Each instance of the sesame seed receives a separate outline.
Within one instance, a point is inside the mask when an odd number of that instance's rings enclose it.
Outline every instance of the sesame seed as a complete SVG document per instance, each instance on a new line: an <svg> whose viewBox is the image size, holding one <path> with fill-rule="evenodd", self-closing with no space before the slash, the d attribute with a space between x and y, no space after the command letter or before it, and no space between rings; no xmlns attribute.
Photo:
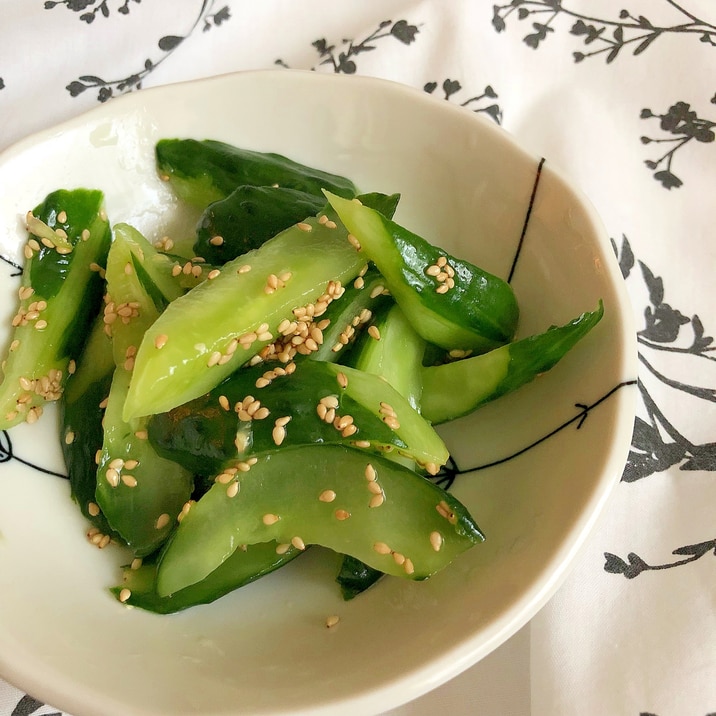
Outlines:
<svg viewBox="0 0 716 716"><path fill-rule="evenodd" d="M366 440L358 440L353 442L353 446L360 448L369 448L371 444L370 441Z"/></svg>
<svg viewBox="0 0 716 716"><path fill-rule="evenodd" d="M117 470L109 467L105 473L105 477L107 481L111 487L117 487L119 483L119 478L120 480L119 474Z"/></svg>
<svg viewBox="0 0 716 716"><path fill-rule="evenodd" d="M335 511L335 517L340 521L344 521L350 518L350 512L347 511L343 509L339 509Z"/></svg>
<svg viewBox="0 0 716 716"><path fill-rule="evenodd" d="M171 273L173 277L177 277L178 276L182 273L182 269L180 265L179 264L175 264L172 268L172 269Z"/></svg>
<svg viewBox="0 0 716 716"><path fill-rule="evenodd" d="M129 459L124 462L124 467L128 469L134 469L139 465L139 461L135 459Z"/></svg>
<svg viewBox="0 0 716 716"><path fill-rule="evenodd" d="M333 628L339 623L340 619L337 615L331 615L327 617L326 622L326 627L330 629Z"/></svg>
<svg viewBox="0 0 716 716"><path fill-rule="evenodd" d="M48 324L46 320L42 319L41 320L37 320L34 325L35 329L40 330L44 330L47 326Z"/></svg>
<svg viewBox="0 0 716 716"><path fill-rule="evenodd" d="M380 485L377 481L369 481L367 486L369 491L374 494L382 494L382 489Z"/></svg>
<svg viewBox="0 0 716 716"><path fill-rule="evenodd" d="M349 233L347 237L352 246L358 251L360 251L362 247L360 243L357 238L353 235Z"/></svg>
<svg viewBox="0 0 716 716"><path fill-rule="evenodd" d="M320 225L324 225L329 221L328 216L327 216L324 214L319 217L318 222Z"/></svg>
<svg viewBox="0 0 716 716"><path fill-rule="evenodd" d="M386 543L382 542L375 542L373 546L373 550L377 553L383 555L391 554L392 550Z"/></svg>
<svg viewBox="0 0 716 716"><path fill-rule="evenodd" d="M90 236L91 235L89 230L88 229L84 229L81 234L81 238L83 242L89 240Z"/></svg>
<svg viewBox="0 0 716 716"><path fill-rule="evenodd" d="M67 216L66 212L63 210L58 213L56 218L59 223L65 224L67 221Z"/></svg>
<svg viewBox="0 0 716 716"><path fill-rule="evenodd" d="M284 440L286 436L286 431L284 427L280 426L275 426L272 431L272 438L276 445L280 446Z"/></svg>
<svg viewBox="0 0 716 716"><path fill-rule="evenodd" d="M142 558L137 557L133 559L130 565L130 569L135 571L139 569L142 565L143 561Z"/></svg>
<svg viewBox="0 0 716 716"><path fill-rule="evenodd" d="M404 570L406 574L410 575L414 573L414 566L412 561L408 558L406 558L403 564Z"/></svg>
<svg viewBox="0 0 716 716"><path fill-rule="evenodd" d="M89 502L87 507L88 515L95 517L100 514L100 509L97 503L93 502Z"/></svg>
<svg viewBox="0 0 716 716"><path fill-rule="evenodd" d="M368 329L368 333L372 338L376 340L380 340L381 336L380 331L377 326L373 325L371 325Z"/></svg>
<svg viewBox="0 0 716 716"><path fill-rule="evenodd" d="M134 432L134 434L137 439L144 440L148 439L148 432L145 430L139 430Z"/></svg>
<svg viewBox="0 0 716 716"><path fill-rule="evenodd" d="M441 549L443 542L443 538L440 532L436 531L432 531L429 538L432 549L437 552Z"/></svg>
<svg viewBox="0 0 716 716"><path fill-rule="evenodd" d="M234 473L226 471L224 471L215 478L215 482L222 484L227 484L234 479Z"/></svg>
<svg viewBox="0 0 716 716"><path fill-rule="evenodd" d="M73 443L75 439L75 435L74 431L69 430L65 435L65 442L68 446L69 445Z"/></svg>
<svg viewBox="0 0 716 716"><path fill-rule="evenodd" d="M207 362L207 367L212 367L218 364L220 359L221 359L222 355L219 351L215 351L211 353L211 354Z"/></svg>
<svg viewBox="0 0 716 716"><path fill-rule="evenodd" d="M405 556L401 553L397 552L392 552L392 554L393 558L396 563L397 564L402 566L405 562L406 560Z"/></svg>
<svg viewBox="0 0 716 716"><path fill-rule="evenodd" d="M424 466L427 472L431 475L437 475L439 471L439 467L436 463L430 462L424 464Z"/></svg>
<svg viewBox="0 0 716 716"><path fill-rule="evenodd" d="M263 514L262 521L265 526L270 526L274 524L279 521L280 517L276 515L271 513Z"/></svg>
<svg viewBox="0 0 716 716"><path fill-rule="evenodd" d="M275 420L275 426L279 427L283 427L288 424L292 418L291 416L282 416L284 417L280 417Z"/></svg>
<svg viewBox="0 0 716 716"><path fill-rule="evenodd" d="M324 223L325 227L329 229L333 229L337 228L337 223L331 220L329 220Z"/></svg>
<svg viewBox="0 0 716 716"><path fill-rule="evenodd" d="M120 591L119 596L119 601L123 603L128 601L131 596L131 592L128 588L124 588Z"/></svg>
<svg viewBox="0 0 716 716"><path fill-rule="evenodd" d="M281 555L285 554L289 549L290 549L291 545L290 543L281 543L276 546L276 554Z"/></svg>
<svg viewBox="0 0 716 716"><path fill-rule="evenodd" d="M247 264L243 264L237 271L237 273L240 274L249 273L247 272L251 271L251 266Z"/></svg>
<svg viewBox="0 0 716 716"><path fill-rule="evenodd" d="M212 280L218 277L221 273L219 269L213 269L207 274L207 278L208 280Z"/></svg>
<svg viewBox="0 0 716 716"><path fill-rule="evenodd" d="M376 298L383 293L385 287L381 284L377 284L372 290L370 294L370 298Z"/></svg>
<svg viewBox="0 0 716 716"><path fill-rule="evenodd" d="M124 460L121 458L113 458L115 459L111 460L108 466L109 467L116 470L122 469L124 466Z"/></svg>
<svg viewBox="0 0 716 716"><path fill-rule="evenodd" d="M162 513L157 519L155 523L155 528L158 530L162 529L168 525L170 521L170 516L166 513Z"/></svg>
<svg viewBox="0 0 716 716"><path fill-rule="evenodd" d="M389 415L385 415L382 419L387 426L393 430L397 430L400 428L400 424L398 420L393 416Z"/></svg>
<svg viewBox="0 0 716 716"><path fill-rule="evenodd" d="M71 359L68 364L67 370L69 375L73 375L75 373L76 369L76 361L73 359ZM13 349L11 344L11 350Z"/></svg>
<svg viewBox="0 0 716 716"><path fill-rule="evenodd" d="M425 270L426 275L433 277L437 276L441 271L440 267L435 264L428 266Z"/></svg>
<svg viewBox="0 0 716 716"><path fill-rule="evenodd" d="M312 231L312 226L309 224L305 222L301 222L297 223L297 228L301 230L301 231L308 232Z"/></svg>
<svg viewBox="0 0 716 716"><path fill-rule="evenodd" d="M296 536L292 538L291 543L294 547L300 550L305 550L306 546L304 542L299 536Z"/></svg>
<svg viewBox="0 0 716 716"><path fill-rule="evenodd" d="M126 473L121 475L121 479L122 483L128 487L133 488L137 486L137 478L132 475Z"/></svg>
<svg viewBox="0 0 716 716"><path fill-rule="evenodd" d="M321 492L318 499L322 502L328 503L333 502L336 498L336 493L332 490L328 489Z"/></svg>
<svg viewBox="0 0 716 716"><path fill-rule="evenodd" d="M230 498L234 498L238 493L240 489L240 483L237 481L235 481L230 484L226 490L226 495Z"/></svg>
<svg viewBox="0 0 716 716"><path fill-rule="evenodd" d="M327 395L320 399L320 403L324 405L328 408L332 408L334 409L339 407L339 402L337 396L333 395Z"/></svg>
<svg viewBox="0 0 716 716"><path fill-rule="evenodd" d="M376 494L372 496L369 502L369 508L375 508L383 505L385 499L382 493L380 494Z"/></svg>
<svg viewBox="0 0 716 716"><path fill-rule="evenodd" d="M209 239L209 243L213 246L219 246L223 244L224 243L224 239L222 236L218 235Z"/></svg>
<svg viewBox="0 0 716 716"><path fill-rule="evenodd" d="M447 293L450 287L445 283L441 283L435 290L435 292L439 294L443 294Z"/></svg>

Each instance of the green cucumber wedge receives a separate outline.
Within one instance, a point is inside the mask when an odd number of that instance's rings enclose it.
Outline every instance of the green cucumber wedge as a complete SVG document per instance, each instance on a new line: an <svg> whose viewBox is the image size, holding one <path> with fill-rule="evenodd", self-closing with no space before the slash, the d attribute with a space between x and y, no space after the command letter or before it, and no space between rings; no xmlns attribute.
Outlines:
<svg viewBox="0 0 716 716"><path fill-rule="evenodd" d="M92 323L100 307L103 290L102 273L110 243L110 230L103 208L103 193L94 190L78 189L73 191L61 190L51 193L28 217L28 241L24 248L26 261L19 290L19 307L12 321L12 333L8 354L2 366L3 379L0 383L0 429L6 429L23 421L34 422L39 418L46 403L56 401L61 395L74 364L81 352Z"/></svg>
<svg viewBox="0 0 716 716"><path fill-rule="evenodd" d="M437 366L424 367L423 372L422 412L425 418L435 424L443 423L471 412L487 402L513 391L551 369L580 340L600 321L603 315L603 305L600 300L598 308L591 312L586 312L565 325L552 327L543 333L522 339L479 356L475 356Z"/></svg>
<svg viewBox="0 0 716 716"><path fill-rule="evenodd" d="M384 276L389 290L417 332L427 341L448 350L456 349L483 352L508 342L514 334L519 312L514 294L508 283L468 262L453 256L359 202L344 199L326 192L329 201L346 227L358 241L362 250Z"/></svg>
<svg viewBox="0 0 716 716"><path fill-rule="evenodd" d="M278 154L252 151L214 140L177 139L167 138L159 141L155 147L156 163L159 174L170 182L177 195L186 202L203 209L213 202L224 198L241 185L264 186L278 186L310 193L319 196L322 189L327 189L341 196L351 197L357 194L354 184L346 178L305 165Z"/></svg>
<svg viewBox="0 0 716 716"><path fill-rule="evenodd" d="M281 450L261 457L248 471L237 471L229 483L219 481L191 507L170 539L161 557L157 582L157 593L166 596L199 582L230 557L238 546L271 541L300 548L313 543L353 557L382 572L410 579L424 579L443 568L460 554L485 539L466 508L451 495L433 483L400 465L356 449L330 445L315 446Z"/></svg>
<svg viewBox="0 0 716 716"><path fill-rule="evenodd" d="M339 285L354 279L366 261L348 241L346 229L323 213L291 227L258 248L224 265L213 278L208 279L171 303L160 317L147 331L139 347L134 374L124 410L125 419L167 411L209 391L235 370L277 339L282 322L295 318L294 310L308 305L326 307L343 288Z"/></svg>

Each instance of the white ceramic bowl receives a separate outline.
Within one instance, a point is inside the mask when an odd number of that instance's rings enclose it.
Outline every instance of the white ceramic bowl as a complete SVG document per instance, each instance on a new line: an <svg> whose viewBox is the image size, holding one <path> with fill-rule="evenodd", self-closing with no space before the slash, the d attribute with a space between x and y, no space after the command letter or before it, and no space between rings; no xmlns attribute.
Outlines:
<svg viewBox="0 0 716 716"><path fill-rule="evenodd" d="M352 602L343 603L333 581L336 562L317 549L275 573L211 605L161 617L123 606L107 593L125 556L116 547L98 551L84 539L85 524L68 496L68 483L25 466L22 460L59 472L64 471L52 412L39 425L14 428L3 444L14 455L0 466L0 675L36 696L77 716L148 716L310 713L368 714L399 705L445 682L496 648L535 614L560 584L620 476L629 446L634 412L636 362L635 338L621 277L604 229L588 202L545 163L537 180L539 162L492 122L414 89L371 79L278 70L238 74L149 90L119 98L59 127L24 140L0 156L0 255L19 262L23 214L56 187L92 186L104 189L110 220L131 222L151 239L180 231L176 203L153 169L153 145L160 137L183 136L220 139L257 150L274 151L353 178L362 190L399 191L404 195L396 219L429 239L505 278L515 266L512 282L522 309L519 333L524 336L568 320L604 301L605 319L554 370L523 389L441 430L461 469L496 464L458 477L453 490L474 513L488 539L426 583L387 578ZM0 266L3 322L13 314L17 283L9 266ZM326 629L325 618L340 615L338 628ZM592 406L582 425L577 404Z"/></svg>

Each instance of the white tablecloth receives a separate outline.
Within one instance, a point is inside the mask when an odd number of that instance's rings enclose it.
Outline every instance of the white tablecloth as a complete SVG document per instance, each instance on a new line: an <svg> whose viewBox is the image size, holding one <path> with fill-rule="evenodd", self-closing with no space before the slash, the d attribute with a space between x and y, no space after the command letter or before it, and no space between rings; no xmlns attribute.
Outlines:
<svg viewBox="0 0 716 716"><path fill-rule="evenodd" d="M408 84L493 119L576 181L596 205L613 240L633 302L640 352L640 401L629 462L605 514L567 582L533 621L486 659L437 691L391 712L403 716L438 713L531 716L712 716L716 711L716 358L712 337L716 331L716 141L716 0L430 0L174 0L0 0L0 147L128 91L225 72L278 66L384 77ZM0 681L0 716L59 713Z"/></svg>

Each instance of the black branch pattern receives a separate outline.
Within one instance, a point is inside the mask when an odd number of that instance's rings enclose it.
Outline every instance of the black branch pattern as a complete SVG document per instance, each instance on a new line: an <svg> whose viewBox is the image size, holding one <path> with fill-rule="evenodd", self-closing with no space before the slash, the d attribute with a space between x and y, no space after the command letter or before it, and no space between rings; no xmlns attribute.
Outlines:
<svg viewBox="0 0 716 716"><path fill-rule="evenodd" d="M464 90L459 80L446 78L440 86L445 100L456 102L462 107L467 108L476 113L484 113L491 117L497 124L501 124L503 114L500 105L491 101L499 97L491 85L487 84L482 91L467 98L456 96ZM437 81L430 81L424 85L423 89L426 93L433 94L439 85Z"/></svg>
<svg viewBox="0 0 716 716"><path fill-rule="evenodd" d="M214 11L215 0L204 0L200 10L192 26L186 35L166 35L160 38L157 43L158 50L164 54L158 59L146 58L142 68L122 78L109 80L95 75L82 75L65 87L72 97L76 97L88 90L96 90L98 101L105 102L117 94L121 94L141 89L143 80L178 49L182 42L190 36L201 26L204 33L214 27L218 27L231 18L229 7L224 6Z"/></svg>
<svg viewBox="0 0 716 716"><path fill-rule="evenodd" d="M361 40L346 38L342 39L338 45L329 43L325 38L320 38L311 43L318 56L318 62L310 69L315 70L322 66L330 65L334 73L343 74L355 74L358 70L356 58L360 55L377 49L377 43L391 38L400 42L405 45L413 44L420 29L403 18L397 21L385 20L380 22L375 30ZM287 62L280 58L275 60L275 64L287 68L291 67Z"/></svg>
<svg viewBox="0 0 716 716"><path fill-rule="evenodd" d="M568 25L570 34L581 40L585 48L573 52L574 62L581 62L588 58L602 55L607 63L612 63L626 47L632 50L632 55L637 56L645 51L658 39L666 35L680 35L698 38L700 42L716 48L716 25L698 17L683 7L675 0L659 0L679 14L682 21L669 25L662 25L651 21L644 15L635 15L627 9L622 9L616 17L595 17L571 9L567 0L512 0L504 4L493 4L492 26L498 33L506 31L508 22L512 17L529 24L530 30L522 39L529 47L536 49L551 35L555 33L563 20Z"/></svg>

